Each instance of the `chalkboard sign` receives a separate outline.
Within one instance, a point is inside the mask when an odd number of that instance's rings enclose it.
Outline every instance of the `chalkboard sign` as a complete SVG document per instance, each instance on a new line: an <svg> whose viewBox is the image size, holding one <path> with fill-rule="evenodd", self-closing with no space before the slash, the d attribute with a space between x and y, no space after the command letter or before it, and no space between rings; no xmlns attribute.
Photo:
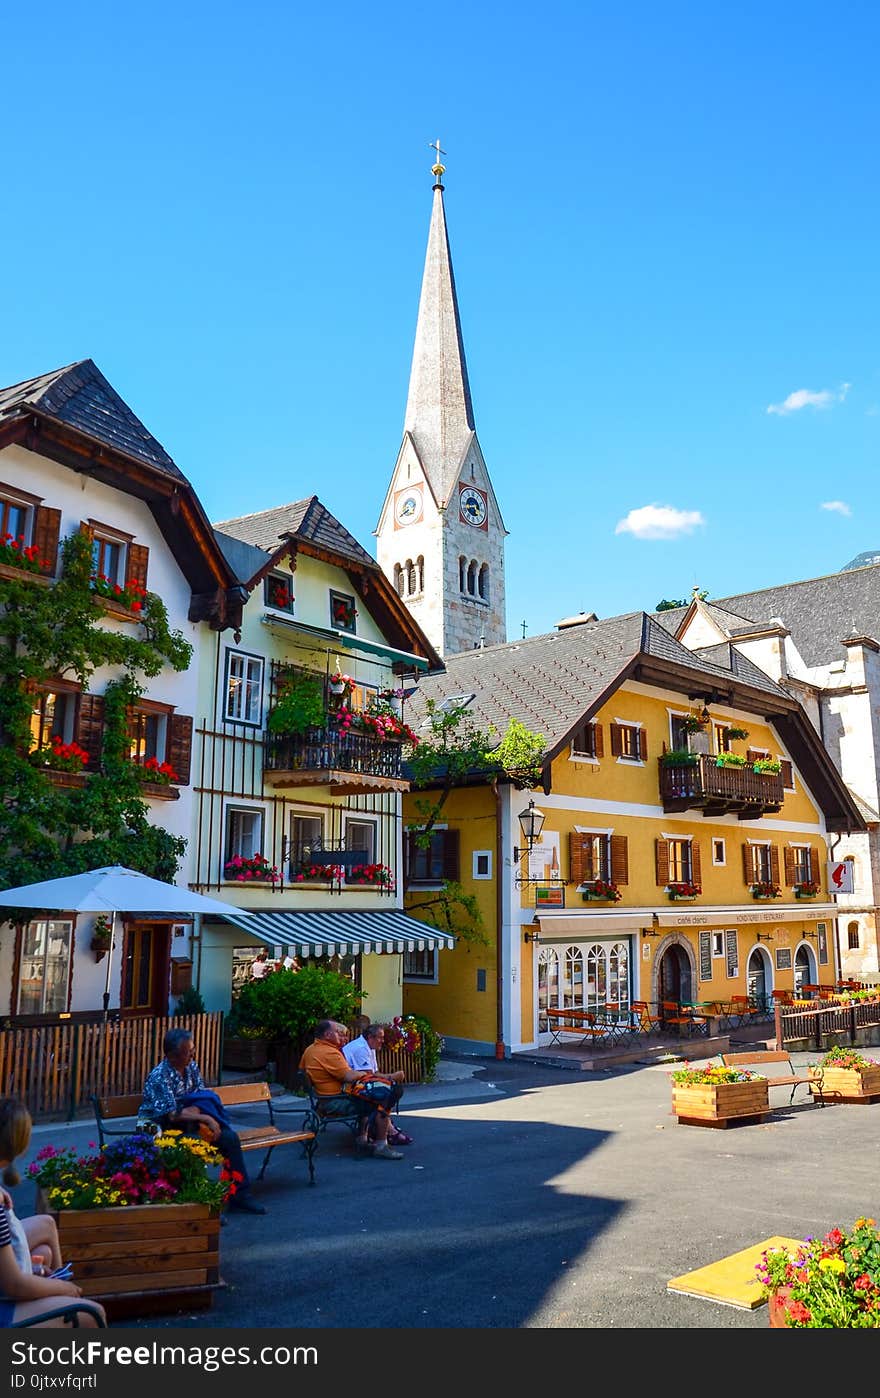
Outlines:
<svg viewBox="0 0 880 1398"><path fill-rule="evenodd" d="M712 978L711 932L702 930L699 934L699 980L708 981Z"/></svg>
<svg viewBox="0 0 880 1398"><path fill-rule="evenodd" d="M792 968L792 953L790 948L780 948L776 949L775 957L777 970L787 970Z"/></svg>
<svg viewBox="0 0 880 1398"><path fill-rule="evenodd" d="M819 964L824 965L828 964L829 957L828 952L827 931L825 922L817 923L818 956Z"/></svg>
<svg viewBox="0 0 880 1398"><path fill-rule="evenodd" d="M735 980L738 976L738 950L737 929L731 929L725 931L726 948L727 977Z"/></svg>

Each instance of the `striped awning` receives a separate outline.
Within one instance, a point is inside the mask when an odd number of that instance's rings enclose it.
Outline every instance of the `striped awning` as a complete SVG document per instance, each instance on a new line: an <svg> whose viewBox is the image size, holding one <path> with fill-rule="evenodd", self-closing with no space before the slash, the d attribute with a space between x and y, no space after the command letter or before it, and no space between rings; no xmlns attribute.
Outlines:
<svg viewBox="0 0 880 1398"><path fill-rule="evenodd" d="M303 957L313 956L402 952L420 950L451 949L456 942L453 937L398 910L354 911L288 911L243 913L231 908L223 917L249 934L254 941Z"/></svg>

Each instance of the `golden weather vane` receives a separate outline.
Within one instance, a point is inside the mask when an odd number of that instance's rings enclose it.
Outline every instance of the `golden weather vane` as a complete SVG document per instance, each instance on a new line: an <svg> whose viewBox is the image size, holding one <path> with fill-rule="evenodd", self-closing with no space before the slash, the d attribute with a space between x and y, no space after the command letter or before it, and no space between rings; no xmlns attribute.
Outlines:
<svg viewBox="0 0 880 1398"><path fill-rule="evenodd" d="M446 167L441 162L440 157L447 153L441 149L439 138L434 143L428 143L429 147L435 151L436 155L436 161L432 168L432 172L438 181L441 179Z"/></svg>

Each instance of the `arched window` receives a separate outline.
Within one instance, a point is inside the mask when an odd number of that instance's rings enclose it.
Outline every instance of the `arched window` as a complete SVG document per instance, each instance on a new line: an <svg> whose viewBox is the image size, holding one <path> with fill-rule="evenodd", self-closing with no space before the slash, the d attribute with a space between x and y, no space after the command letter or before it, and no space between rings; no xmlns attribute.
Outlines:
<svg viewBox="0 0 880 1398"><path fill-rule="evenodd" d="M412 559L407 559L405 564L406 582L406 591L408 596L412 596L416 590L416 572Z"/></svg>
<svg viewBox="0 0 880 1398"><path fill-rule="evenodd" d="M563 1008L580 1008L584 1006L584 967L582 950L577 946L569 946L566 950L564 964L562 987Z"/></svg>
<svg viewBox="0 0 880 1398"><path fill-rule="evenodd" d="M587 955L587 999L586 1004L588 1009L603 1011L608 998L607 989L607 973L605 949L601 944L594 944L589 947Z"/></svg>
<svg viewBox="0 0 880 1398"><path fill-rule="evenodd" d="M538 962L538 1028L541 1033L548 1031L548 1023L546 1013L547 1008L557 1008L559 999L559 964L556 950L545 948L540 951Z"/></svg>
<svg viewBox="0 0 880 1398"><path fill-rule="evenodd" d="M403 598L405 584L404 573L399 563L394 565L394 587L399 596Z"/></svg>
<svg viewBox="0 0 880 1398"><path fill-rule="evenodd" d="M459 580L460 592L464 593L466 590L467 561L464 555L459 556Z"/></svg>
<svg viewBox="0 0 880 1398"><path fill-rule="evenodd" d="M858 921L852 921L848 923L847 931L848 939L848 950L858 950L860 945L859 926Z"/></svg>
<svg viewBox="0 0 880 1398"><path fill-rule="evenodd" d="M476 595L477 563L473 560L468 564L467 577L467 591L470 596Z"/></svg>
<svg viewBox="0 0 880 1398"><path fill-rule="evenodd" d="M424 590L424 556L419 556L417 560L417 579L418 591L421 592Z"/></svg>
<svg viewBox="0 0 880 1398"><path fill-rule="evenodd" d="M480 567L478 581L478 592L481 599L485 600L489 600L489 571L488 564L484 564Z"/></svg>
<svg viewBox="0 0 880 1398"><path fill-rule="evenodd" d="M617 1015L619 1020L629 1022L629 986L628 963L628 945L624 942L611 945L609 952L608 992L609 1003L618 1006Z"/></svg>

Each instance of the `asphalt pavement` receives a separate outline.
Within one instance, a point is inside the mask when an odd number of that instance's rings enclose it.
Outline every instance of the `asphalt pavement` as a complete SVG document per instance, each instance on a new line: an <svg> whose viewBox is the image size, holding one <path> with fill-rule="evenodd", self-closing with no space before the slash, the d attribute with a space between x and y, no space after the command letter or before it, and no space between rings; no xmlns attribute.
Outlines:
<svg viewBox="0 0 880 1398"><path fill-rule="evenodd" d="M880 1106L813 1106L802 1087L789 1108L789 1089L771 1089L772 1116L766 1123L716 1130L678 1125L671 1113L670 1066L624 1066L603 1072L577 1073L508 1061L442 1060L440 1082L407 1089L401 1123L414 1138L400 1162L353 1158L350 1131L336 1124L321 1134L314 1189L296 1148L279 1149L255 1195L269 1210L264 1218L232 1213L221 1235L221 1269L225 1284L209 1312L126 1323L146 1327L284 1327L767 1328L766 1307L749 1312L666 1292L668 1279L777 1234L801 1238L880 1213L877 1155ZM37 1127L30 1156L48 1141L85 1147L95 1137L92 1125ZM20 1214L33 1211L33 1189L27 1181L17 1191ZM810 1061L810 1055L793 1055L796 1065Z"/></svg>

